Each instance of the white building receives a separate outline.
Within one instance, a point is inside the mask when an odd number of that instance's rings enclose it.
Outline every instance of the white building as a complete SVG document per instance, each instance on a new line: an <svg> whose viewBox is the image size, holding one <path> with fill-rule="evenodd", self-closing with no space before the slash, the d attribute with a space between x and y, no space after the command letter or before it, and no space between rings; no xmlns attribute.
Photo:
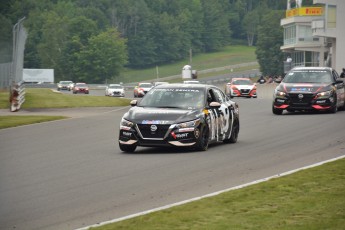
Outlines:
<svg viewBox="0 0 345 230"><path fill-rule="evenodd" d="M290 2L292 0L287 0L288 4L287 3L286 17L281 20L281 25L284 29L284 44L281 48L282 51L286 53L286 57L291 58L291 62L286 61L284 67L286 71L295 66L326 66L334 68L340 73L343 67L345 68L345 0L313 0L314 6L310 7L304 7L301 0L294 6L296 8L291 7Z"/></svg>

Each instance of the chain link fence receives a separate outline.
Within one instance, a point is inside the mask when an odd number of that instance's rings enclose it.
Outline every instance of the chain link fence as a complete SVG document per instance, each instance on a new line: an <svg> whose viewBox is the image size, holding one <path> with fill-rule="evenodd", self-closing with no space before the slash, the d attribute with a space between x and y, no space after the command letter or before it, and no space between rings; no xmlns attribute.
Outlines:
<svg viewBox="0 0 345 230"><path fill-rule="evenodd" d="M24 55L25 45L27 37L27 33L22 23L25 17L17 22L13 27L13 37L12 58L12 62L8 63L0 63L0 89L9 89L10 111L18 111L25 100L25 91L23 79L23 75Z"/></svg>

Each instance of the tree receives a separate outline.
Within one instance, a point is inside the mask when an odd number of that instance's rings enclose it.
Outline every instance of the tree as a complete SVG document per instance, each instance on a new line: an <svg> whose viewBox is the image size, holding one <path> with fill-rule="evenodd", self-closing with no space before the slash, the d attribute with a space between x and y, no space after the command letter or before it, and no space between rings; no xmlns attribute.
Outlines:
<svg viewBox="0 0 345 230"><path fill-rule="evenodd" d="M265 75L281 75L283 72L283 54L280 48L283 44L283 30L280 25L280 21L284 16L284 11L272 11L267 14L263 16L262 22L258 30L258 37L256 53L257 57L260 67L261 72Z"/></svg>
<svg viewBox="0 0 345 230"><path fill-rule="evenodd" d="M119 75L123 67L127 62L128 57L126 50L126 39L120 37L120 33L116 29L110 28L104 32L90 38L88 45L81 51L79 55L77 64L80 68L80 74L79 81L84 81L90 83L104 83L106 79L110 79Z"/></svg>
<svg viewBox="0 0 345 230"><path fill-rule="evenodd" d="M202 0L203 14L204 18L203 19L203 23L204 27L203 29L202 40L204 44L204 51L209 52L216 51L225 46L229 44L231 39L231 33L229 27L228 18L226 13L223 9L221 4L217 1Z"/></svg>

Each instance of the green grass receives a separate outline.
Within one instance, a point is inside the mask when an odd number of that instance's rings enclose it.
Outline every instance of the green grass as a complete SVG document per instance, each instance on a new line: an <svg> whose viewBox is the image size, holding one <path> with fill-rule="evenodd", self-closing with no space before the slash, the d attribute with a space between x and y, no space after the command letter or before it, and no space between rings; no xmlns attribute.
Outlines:
<svg viewBox="0 0 345 230"><path fill-rule="evenodd" d="M0 116L0 129L14 127L31 124L36 123L40 123L50 121L64 119L68 117L62 116L22 116L14 115L12 116Z"/></svg>
<svg viewBox="0 0 345 230"><path fill-rule="evenodd" d="M290 175L240 189L224 193L215 197L207 198L180 206L175 207L100 227L91 228L97 230L159 230L163 229L184 230L222 230L226 229L245 230L250 229L261 230L307 230L323 230L325 229L340 230L344 229L345 223L345 159L340 160L310 169L301 171Z"/></svg>
<svg viewBox="0 0 345 230"><path fill-rule="evenodd" d="M192 57L192 68L198 71L213 68L244 63L252 62L256 61L255 47L243 46L236 45L238 46L230 46L226 47L221 51L213 53L202 54L198 54ZM113 81L118 82L122 81L125 83L142 81L145 80L157 79L157 70L156 66L151 68L134 70L132 69L125 71L121 74L122 75ZM161 78L176 75L180 75L182 72L182 66L189 64L189 54L187 54L185 60L167 65L162 66L158 66L158 77Z"/></svg>
<svg viewBox="0 0 345 230"><path fill-rule="evenodd" d="M32 108L61 108L84 107L100 107L121 106L125 106L129 105L130 99L109 97L102 96L80 95L69 95L55 92L50 89L38 89L26 88L25 101L22 106L23 109ZM4 109L9 108L8 97L9 93L3 90L0 94L0 108Z"/></svg>
<svg viewBox="0 0 345 230"><path fill-rule="evenodd" d="M61 108L84 107L102 107L121 106L125 106L129 105L130 99L120 98L107 97L103 96L79 95L68 95L57 92L55 92L50 89L31 89L26 89L25 101L22 106L22 109L37 108ZM62 116L22 116L10 115L8 116L0 116L0 129L30 124L67 118ZM9 91L0 91L0 109L9 109Z"/></svg>

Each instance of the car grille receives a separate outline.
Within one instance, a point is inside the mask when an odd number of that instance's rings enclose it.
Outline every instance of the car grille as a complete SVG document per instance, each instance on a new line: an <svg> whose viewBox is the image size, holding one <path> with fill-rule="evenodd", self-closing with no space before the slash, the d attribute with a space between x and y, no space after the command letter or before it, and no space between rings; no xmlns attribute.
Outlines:
<svg viewBox="0 0 345 230"><path fill-rule="evenodd" d="M164 137L168 130L170 126L171 125L155 125L157 126L157 130L155 131L151 131L151 124L139 124L137 125L139 129L139 130L143 137L144 138L164 138Z"/></svg>
<svg viewBox="0 0 345 230"><path fill-rule="evenodd" d="M300 94L289 94L290 98L290 105L293 105L293 107L307 107L311 105L311 102L314 96L313 94L303 94L302 93L303 97L301 100L298 96Z"/></svg>
<svg viewBox="0 0 345 230"><path fill-rule="evenodd" d="M248 89L241 89L240 92L241 90L241 94L249 94L250 90Z"/></svg>

